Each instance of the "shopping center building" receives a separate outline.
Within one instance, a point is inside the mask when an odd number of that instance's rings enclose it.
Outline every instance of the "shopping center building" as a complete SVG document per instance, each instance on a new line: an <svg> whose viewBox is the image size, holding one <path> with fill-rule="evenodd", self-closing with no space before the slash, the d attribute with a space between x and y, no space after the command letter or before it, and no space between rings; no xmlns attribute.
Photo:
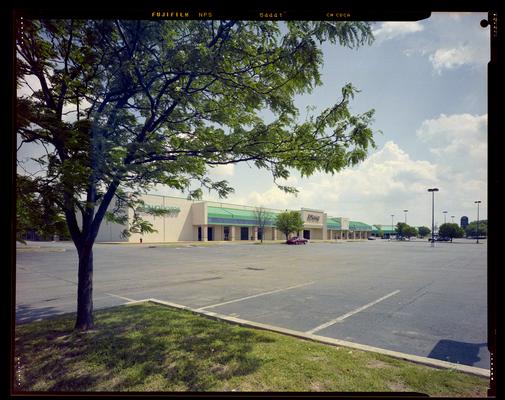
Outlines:
<svg viewBox="0 0 505 400"><path fill-rule="evenodd" d="M143 243L190 241L216 241L285 240L284 234L275 228L275 218L277 214L287 210L263 208L267 216L265 224L258 224L257 207L207 201L190 200L182 198L156 195L145 195L141 198L145 203L145 208L157 208L168 212L163 216L153 216L144 212L142 218L151 223L156 232L147 234L133 234L128 238L122 238L121 233L127 226L105 221L102 223L96 242L128 242L139 243L141 239ZM304 222L303 230L299 235L310 240L359 240L366 239L372 234L373 226L343 217L331 217L323 210L301 208L299 211ZM133 210L125 210L128 214L130 222L133 218ZM258 225L264 225L263 230Z"/></svg>

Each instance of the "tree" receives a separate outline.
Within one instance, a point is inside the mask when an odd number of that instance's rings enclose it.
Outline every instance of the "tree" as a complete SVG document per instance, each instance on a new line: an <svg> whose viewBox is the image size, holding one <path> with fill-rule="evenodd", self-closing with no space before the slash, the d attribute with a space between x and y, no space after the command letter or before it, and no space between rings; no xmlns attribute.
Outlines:
<svg viewBox="0 0 505 400"><path fill-rule="evenodd" d="M417 236L417 229L407 224L402 222L398 222L396 227L395 229L399 238L405 237L409 238L413 236Z"/></svg>
<svg viewBox="0 0 505 400"><path fill-rule="evenodd" d="M477 221L473 221L468 224L465 229L465 233L467 237L487 236L487 220L480 220L478 226L479 224L478 230L477 227Z"/></svg>
<svg viewBox="0 0 505 400"><path fill-rule="evenodd" d="M404 236L404 231L408 226L407 224L402 222L398 222L395 229L398 238L399 238Z"/></svg>
<svg viewBox="0 0 505 400"><path fill-rule="evenodd" d="M431 233L431 231L428 227L422 226L418 228L418 230L419 236L423 237L423 238L427 236Z"/></svg>
<svg viewBox="0 0 505 400"><path fill-rule="evenodd" d="M18 98L16 128L22 143L38 143L46 152L38 161L46 173L36 183L52 193L53 202L64 215L79 257L76 329L85 330L93 327L92 283L94 242L104 217L120 223L125 220L124 206L134 209L134 227L142 233L153 229L136 211L142 204L139 196L156 183L187 192L190 198L201 198L203 189L214 190L223 198L233 191L226 181L212 181L207 174L210 167L241 162L251 162L255 167L270 170L276 185L286 192L297 193L295 188L279 184L278 180L288 178L293 168L306 177L316 172L334 173L365 160L369 147L375 147L371 125L374 110L352 116L348 105L358 90L348 82L334 103L317 115L309 115L303 122L294 103L294 96L309 92L321 83L319 70L323 61L321 45L325 41L353 48L373 42L370 24L365 22L289 21L283 30L276 21L249 21L31 20L24 17L23 24L17 23L16 68L17 87L32 88L32 93ZM260 110L268 110L273 117L271 122L264 122Z"/></svg>
<svg viewBox="0 0 505 400"><path fill-rule="evenodd" d="M402 235L410 239L411 237L415 237L418 235L418 231L415 227L408 225L407 226L403 228Z"/></svg>
<svg viewBox="0 0 505 400"><path fill-rule="evenodd" d="M296 211L287 211L280 213L276 216L275 225L276 229L284 233L287 241L291 233L297 232L303 229L303 221L300 212Z"/></svg>
<svg viewBox="0 0 505 400"><path fill-rule="evenodd" d="M271 212L267 212L263 207L256 207L254 213L255 218L257 227L258 227L259 233L261 235L260 238L261 243L263 243L264 234L265 230L265 227L271 225L274 218L274 216Z"/></svg>
<svg viewBox="0 0 505 400"><path fill-rule="evenodd" d="M438 235L443 237L458 238L463 237L465 233L465 232L458 224L452 223L443 223L439 228Z"/></svg>
<svg viewBox="0 0 505 400"><path fill-rule="evenodd" d="M25 244L23 238L28 232L33 231L40 237L47 239L53 238L55 234L62 238L69 238L69 234L64 217L54 205L50 195L52 193L44 193L43 188L39 188L34 180L27 176L17 175L16 195L16 240Z"/></svg>

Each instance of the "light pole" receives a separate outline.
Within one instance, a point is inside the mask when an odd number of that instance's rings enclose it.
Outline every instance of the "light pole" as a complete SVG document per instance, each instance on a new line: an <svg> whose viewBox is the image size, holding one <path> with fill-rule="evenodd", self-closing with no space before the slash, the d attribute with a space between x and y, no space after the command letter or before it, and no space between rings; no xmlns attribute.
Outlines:
<svg viewBox="0 0 505 400"><path fill-rule="evenodd" d="M456 216L451 216L451 222L454 223L454 217Z"/></svg>
<svg viewBox="0 0 505 400"><path fill-rule="evenodd" d="M393 221L394 215L391 215L392 221L392 230L394 230L394 225ZM390 237L391 239L391 235L390 233Z"/></svg>
<svg viewBox="0 0 505 400"><path fill-rule="evenodd" d="M479 243L479 233L480 235L479 228L479 204L482 202L480 201L473 202L477 204L477 239L476 243Z"/></svg>
<svg viewBox="0 0 505 400"><path fill-rule="evenodd" d="M405 214L405 224L407 224L407 214L408 210L403 210Z"/></svg>
<svg viewBox="0 0 505 400"><path fill-rule="evenodd" d="M449 212L447 211L443 211L444 215L444 225L446 222L446 214Z"/></svg>
<svg viewBox="0 0 505 400"><path fill-rule="evenodd" d="M439 191L439 189L437 188L432 188L427 191L432 193L432 233L431 246L434 247L434 192Z"/></svg>

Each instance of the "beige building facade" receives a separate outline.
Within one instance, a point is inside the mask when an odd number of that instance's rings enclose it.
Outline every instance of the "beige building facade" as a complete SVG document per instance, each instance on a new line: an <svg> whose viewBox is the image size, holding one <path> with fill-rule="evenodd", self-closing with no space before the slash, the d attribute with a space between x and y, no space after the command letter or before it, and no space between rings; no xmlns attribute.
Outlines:
<svg viewBox="0 0 505 400"><path fill-rule="evenodd" d="M155 195L145 195L141 197L147 208L157 208L168 212L163 216L152 216L141 210L137 210L145 220L151 223L155 232L146 234L133 233L127 238L120 236L122 232L130 226L104 221L97 236L96 242L114 242L151 243L197 241L254 241L262 239L266 241L285 240L284 234L275 228L275 216L283 210L263 208L268 217L263 230L259 228L256 213L257 207L217 202L191 200L175 197ZM303 232L299 232L300 236L310 240L362 240L371 235L372 226L360 222L354 223L347 218L339 217L330 217L322 210L303 208L299 211L304 222ZM133 220L133 210L124 210L128 213L129 221Z"/></svg>

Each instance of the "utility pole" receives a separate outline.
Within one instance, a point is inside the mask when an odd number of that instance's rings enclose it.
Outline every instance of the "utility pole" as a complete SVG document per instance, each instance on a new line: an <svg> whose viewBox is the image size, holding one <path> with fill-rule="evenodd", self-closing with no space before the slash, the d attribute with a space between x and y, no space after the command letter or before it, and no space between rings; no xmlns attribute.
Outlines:
<svg viewBox="0 0 505 400"><path fill-rule="evenodd" d="M432 188L427 190L432 193L432 234L431 247L434 247L435 243L434 236L435 223L434 225L434 193L440 190L437 188Z"/></svg>
<svg viewBox="0 0 505 400"><path fill-rule="evenodd" d="M477 239L476 243L479 243L479 234L480 236L479 227L479 206L481 202L482 201L475 201L474 203L478 204L477 205Z"/></svg>

